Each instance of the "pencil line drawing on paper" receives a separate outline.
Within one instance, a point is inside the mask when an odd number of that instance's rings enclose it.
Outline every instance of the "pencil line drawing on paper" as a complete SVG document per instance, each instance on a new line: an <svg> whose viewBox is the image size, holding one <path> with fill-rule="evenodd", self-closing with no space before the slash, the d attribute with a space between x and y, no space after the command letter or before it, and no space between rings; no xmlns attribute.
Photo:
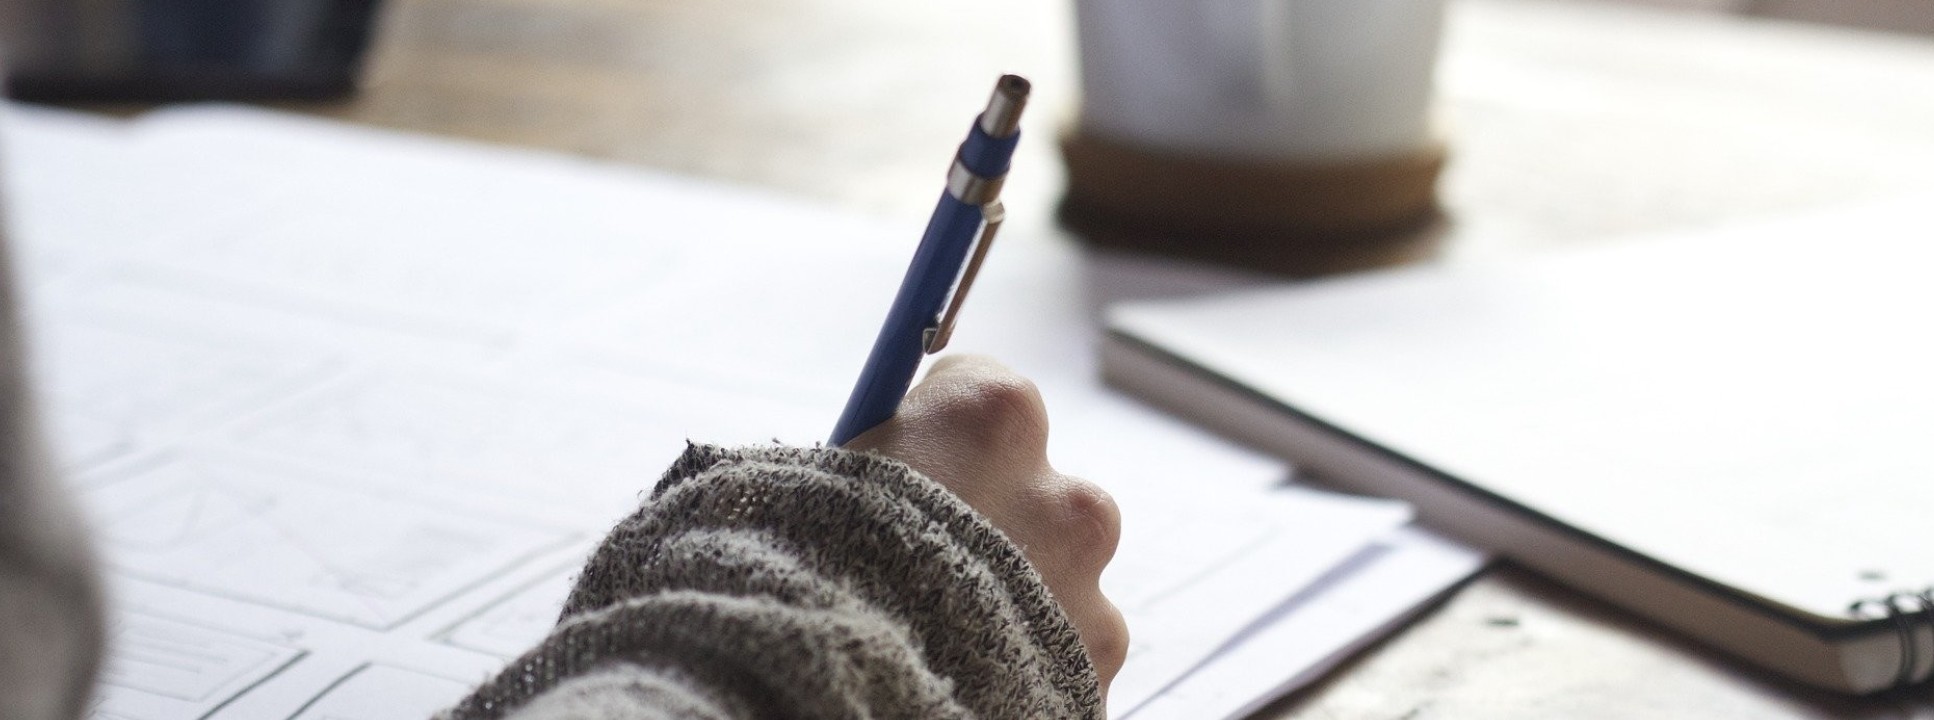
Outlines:
<svg viewBox="0 0 1934 720"><path fill-rule="evenodd" d="M536 581L524 586L439 633L438 637L447 644L488 654L505 659L515 658L537 644L557 625L561 609L576 579L578 565L559 568Z"/></svg>
<svg viewBox="0 0 1934 720"><path fill-rule="evenodd" d="M310 462L357 463L428 485L519 500L627 509L684 443L682 432L640 420L643 412L594 400L511 392L484 382L394 374L362 376L300 402L281 406L238 429L234 442Z"/></svg>
<svg viewBox="0 0 1934 720"><path fill-rule="evenodd" d="M102 671L93 716L143 720L177 717L200 717L301 659L305 652L203 625L133 612L120 613L108 630L108 659Z"/></svg>
<svg viewBox="0 0 1934 720"><path fill-rule="evenodd" d="M303 480L290 473L225 461L177 457L84 494L101 527L107 559L120 572L163 584L376 629L391 628L463 589L566 539L562 533Z"/></svg>
<svg viewBox="0 0 1934 720"><path fill-rule="evenodd" d="M75 470L131 449L140 433L172 429L187 432L228 419L273 400L295 386L314 381L328 367L324 360L274 352L230 338L199 337L187 332L168 334L161 328L140 326L137 321L99 312L70 310L30 316L37 341L32 346L31 365L54 428L56 452L63 465Z"/></svg>
<svg viewBox="0 0 1934 720"><path fill-rule="evenodd" d="M430 673L383 664L369 663L358 667L334 682L295 712L288 720L420 720L454 703L468 691L473 682L444 677Z"/></svg>

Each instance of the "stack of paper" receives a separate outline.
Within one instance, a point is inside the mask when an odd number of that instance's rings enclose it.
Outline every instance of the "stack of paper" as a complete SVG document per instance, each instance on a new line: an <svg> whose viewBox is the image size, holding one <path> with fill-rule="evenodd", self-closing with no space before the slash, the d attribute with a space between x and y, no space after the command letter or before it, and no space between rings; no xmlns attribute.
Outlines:
<svg viewBox="0 0 1934 720"><path fill-rule="evenodd" d="M858 369L920 226L856 218L775 197L544 155L417 138L237 108L174 109L127 123L14 107L0 136L16 262L50 434L111 571L111 659L94 711L101 718L419 718L451 701L544 635L584 554L691 439L719 443L821 441ZM1040 382L1054 419L1053 462L1109 488L1124 509L1124 542L1103 584L1134 630L1130 658L1109 699L1115 717L1232 716L1298 685L1474 570L1476 554L1410 529L1406 506L1284 484L1285 468L1104 392L1094 380L1082 257L1052 239L1015 236L993 254L955 346L1001 357Z"/></svg>

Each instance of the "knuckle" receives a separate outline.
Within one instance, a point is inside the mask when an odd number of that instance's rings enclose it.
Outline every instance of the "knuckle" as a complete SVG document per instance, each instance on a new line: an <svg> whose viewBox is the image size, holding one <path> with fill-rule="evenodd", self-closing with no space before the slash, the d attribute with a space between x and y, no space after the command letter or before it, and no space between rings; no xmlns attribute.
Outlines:
<svg viewBox="0 0 1934 720"><path fill-rule="evenodd" d="M1094 483L1078 479L1071 479L1059 489L1056 503L1061 510L1058 525L1066 530L1072 553L1085 566L1099 568L1112 559L1120 541L1121 519L1119 507L1110 494Z"/></svg>
<svg viewBox="0 0 1934 720"><path fill-rule="evenodd" d="M1016 375L978 380L961 388L947 408L955 421L969 430L978 440L991 446L1018 445L1030 448L1045 447L1047 435L1047 418L1039 391L1031 381Z"/></svg>
<svg viewBox="0 0 1934 720"><path fill-rule="evenodd" d="M1100 613L1101 617L1095 619L1091 632L1084 633L1083 640L1089 652L1091 660L1104 681L1110 680L1123 666L1130 647L1130 631L1120 611L1113 604L1103 600L1103 607Z"/></svg>

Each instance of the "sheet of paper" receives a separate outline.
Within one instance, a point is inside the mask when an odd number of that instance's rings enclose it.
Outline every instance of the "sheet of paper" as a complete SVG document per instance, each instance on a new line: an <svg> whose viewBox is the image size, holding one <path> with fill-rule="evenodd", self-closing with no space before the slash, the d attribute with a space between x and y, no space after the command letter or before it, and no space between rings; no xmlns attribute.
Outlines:
<svg viewBox="0 0 1934 720"><path fill-rule="evenodd" d="M94 524L112 579L115 628L97 718L417 718L452 700L545 634L585 552L655 479L688 438L722 443L821 441L861 361L921 223L852 218L781 198L535 154L434 141L231 107L166 111L125 125L22 108L4 115L4 169L23 267L36 374L58 457ZM955 343L963 350L996 353L1040 382L1056 422L1051 459L1111 490L1126 515L1120 560L1103 579L1137 630L1131 657L1111 699L1118 711L1142 704L1285 600L1408 518L1402 505L1278 486L1282 467L1099 390L1087 370L1091 335L1079 256L1046 238L1004 237ZM106 191L128 194L127 216L89 201Z"/></svg>
<svg viewBox="0 0 1934 720"><path fill-rule="evenodd" d="M1414 526L1390 534L1258 619L1252 629L1219 649L1214 656L1161 690L1154 698L1139 707L1121 709L1133 720L1241 718L1319 677L1351 654L1384 636L1436 598L1480 569L1486 559L1480 552Z"/></svg>

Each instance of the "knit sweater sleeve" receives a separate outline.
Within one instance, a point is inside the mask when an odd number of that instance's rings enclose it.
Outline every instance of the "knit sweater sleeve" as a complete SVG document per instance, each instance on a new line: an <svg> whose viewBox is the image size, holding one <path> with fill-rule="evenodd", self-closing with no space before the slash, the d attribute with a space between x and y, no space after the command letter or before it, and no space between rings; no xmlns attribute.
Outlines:
<svg viewBox="0 0 1934 720"><path fill-rule="evenodd" d="M888 458L836 449L769 447L731 449L691 445L638 511L620 523L591 556L564 608L560 623L547 639L440 717L450 720L592 718L1100 718L1103 712L1097 677L1076 632L1018 547L945 488Z"/></svg>

